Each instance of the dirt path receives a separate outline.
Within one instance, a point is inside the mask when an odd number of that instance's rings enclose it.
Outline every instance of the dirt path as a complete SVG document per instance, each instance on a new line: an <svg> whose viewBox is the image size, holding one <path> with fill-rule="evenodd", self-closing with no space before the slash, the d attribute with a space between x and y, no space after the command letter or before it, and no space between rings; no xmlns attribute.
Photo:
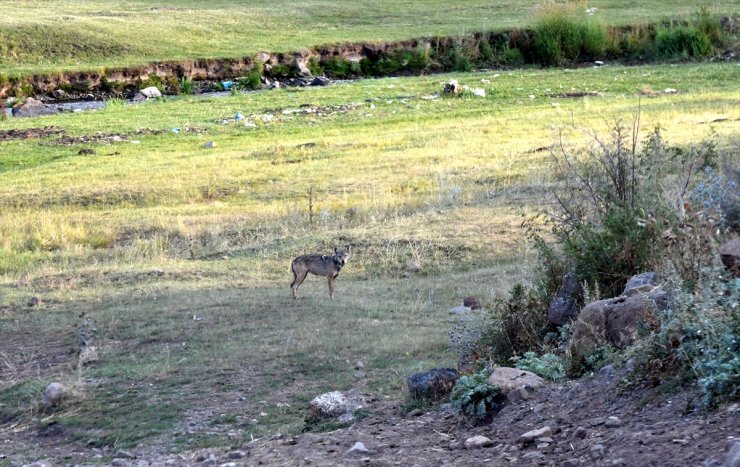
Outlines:
<svg viewBox="0 0 740 467"><path fill-rule="evenodd" d="M506 406L489 425L472 427L444 407L428 413L405 417L400 416L396 404L380 403L371 408L369 416L350 428L324 433L309 433L294 437L275 436L226 449L209 449L161 456L152 451L130 452L135 458L114 460L113 465L201 465L205 466L228 465L409 465L480 465L639 466L720 466L724 463L726 447L735 440L740 440L740 407L737 403L709 413L699 410L695 392L688 390L667 396L661 395L651 388L641 388L621 391L624 372L606 370L593 379L565 384L552 384L532 395L531 399L520 404ZM552 433L550 442L539 442L524 446L517 441L524 432L549 426ZM494 443L486 448L464 448L465 439L482 434ZM349 452L356 442L362 442L368 452Z"/></svg>

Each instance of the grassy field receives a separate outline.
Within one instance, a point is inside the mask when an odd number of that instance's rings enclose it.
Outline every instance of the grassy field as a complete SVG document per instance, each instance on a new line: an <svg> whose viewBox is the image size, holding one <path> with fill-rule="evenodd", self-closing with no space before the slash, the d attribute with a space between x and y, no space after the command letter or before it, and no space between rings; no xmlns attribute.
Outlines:
<svg viewBox="0 0 740 467"><path fill-rule="evenodd" d="M211 1L116 1L104 0L93 2L74 0L30 1L0 0L0 70L10 76L141 64L152 61L203 58L243 57L260 51L283 52L336 42L395 40L437 35L455 35L487 30L525 26L531 23L538 8L542 3L538 0L485 2L477 0L450 2L439 0L416 0L400 3L387 0L344 2L313 0L301 2L253 0ZM584 12L587 7L598 7L596 15L604 23L616 25L674 18L689 18L702 5L674 0L644 2L608 0L596 0L582 4ZM740 2L724 0L706 3L711 13L734 16L740 13Z"/></svg>
<svg viewBox="0 0 740 467"><path fill-rule="evenodd" d="M2 362L0 418L15 420L14 429L53 425L70 439L95 446L169 442L177 447L225 444L270 433L301 431L308 401L323 391L361 386L381 398L400 399L407 375L435 366L455 366L455 357L447 348L447 310L468 295L480 295L485 305L537 266L519 224L549 200L548 150L557 128L570 124L603 132L617 121L630 122L639 106L644 134L659 124L670 143L684 145L714 136L721 145L740 136L740 69L734 63L666 66L585 68L576 70L526 70L357 81L324 88L284 89L218 98L188 97L130 105L113 102L103 111L0 122L0 130L57 126L69 137L97 137L99 142L58 144L58 136L0 142L0 358ZM337 283L337 301L328 301L325 281L311 277L301 288L302 299L291 300L289 261L300 253L329 251L336 244L352 245L353 257ZM78 386L81 400L65 411L33 421L29 405L52 378ZM94 319L100 359L78 372L71 369L80 313ZM486 97L431 98L449 78L486 91ZM367 377L355 379L354 364L363 360ZM573 99L562 95L584 90L597 94ZM584 142L584 134L571 130L568 141ZM24 305L32 295L42 299L37 308ZM408 272L410 262L420 263L421 272ZM82 148L94 149L94 155L78 155ZM245 121L234 121L237 111L247 116Z"/></svg>

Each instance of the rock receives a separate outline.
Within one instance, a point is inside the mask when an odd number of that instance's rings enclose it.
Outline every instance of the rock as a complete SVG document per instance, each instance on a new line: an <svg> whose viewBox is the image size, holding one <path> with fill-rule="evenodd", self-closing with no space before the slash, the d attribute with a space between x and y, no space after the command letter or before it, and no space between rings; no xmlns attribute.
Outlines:
<svg viewBox="0 0 740 467"><path fill-rule="evenodd" d="M463 90L455 79L448 81L445 85L443 89L443 93L448 94L458 94Z"/></svg>
<svg viewBox="0 0 740 467"><path fill-rule="evenodd" d="M66 92L64 90L60 89L57 89L52 92L52 96L56 99L62 99L66 96Z"/></svg>
<svg viewBox="0 0 740 467"><path fill-rule="evenodd" d="M471 296L463 298L463 305L473 310L481 309L481 302L479 298Z"/></svg>
<svg viewBox="0 0 740 467"><path fill-rule="evenodd" d="M564 275L562 285L548 307L548 320L556 326L561 326L567 324L577 316L578 312L576 305L581 289L576 276L575 271L569 271Z"/></svg>
<svg viewBox="0 0 740 467"><path fill-rule="evenodd" d="M330 84L330 80L328 78L324 77L315 77L310 83L311 86L327 86Z"/></svg>
<svg viewBox="0 0 740 467"><path fill-rule="evenodd" d="M364 363L361 361L357 361L355 365L355 369L358 370L363 370L365 367Z"/></svg>
<svg viewBox="0 0 740 467"><path fill-rule="evenodd" d="M449 395L455 383L459 377L457 370L449 368L436 368L423 373L418 373L411 376L407 379L407 385L412 396L420 398L439 399Z"/></svg>
<svg viewBox="0 0 740 467"><path fill-rule="evenodd" d="M469 307L465 306L457 306L452 308L448 311L452 314L464 314L473 310Z"/></svg>
<svg viewBox="0 0 740 467"><path fill-rule="evenodd" d="M358 410L366 408L368 401L364 395L355 391L351 391L344 393L338 391L334 391L319 395L312 400L309 405L309 415L315 418L335 418L347 413L353 413Z"/></svg>
<svg viewBox="0 0 740 467"><path fill-rule="evenodd" d="M158 88L154 86L151 86L146 88L139 90L134 99L144 100L149 99L162 97L162 95Z"/></svg>
<svg viewBox="0 0 740 467"><path fill-rule="evenodd" d="M237 459L241 459L245 457L247 455L242 451L236 450L228 453L228 459L233 459L231 460Z"/></svg>
<svg viewBox="0 0 740 467"><path fill-rule="evenodd" d="M524 459L530 460L537 459L545 457L544 454L538 451L533 451L525 454L521 457Z"/></svg>
<svg viewBox="0 0 740 467"><path fill-rule="evenodd" d="M656 272L646 272L634 276L628 280L623 291L622 295L628 295L628 292L632 289L643 286L648 285L656 286L658 277Z"/></svg>
<svg viewBox="0 0 740 467"><path fill-rule="evenodd" d="M619 427L623 425L623 423L618 417L614 416L609 416L611 417L608 417L605 423L605 426L609 428L614 428Z"/></svg>
<svg viewBox="0 0 740 467"><path fill-rule="evenodd" d="M740 440L735 439L728 442L726 449L727 455L726 453L724 467L740 467Z"/></svg>
<svg viewBox="0 0 740 467"><path fill-rule="evenodd" d="M518 442L522 444L528 444L532 443L535 439L552 436L552 431L549 426L545 426L539 429L530 431L523 434L519 437Z"/></svg>
<svg viewBox="0 0 740 467"><path fill-rule="evenodd" d="M39 298L34 296L35 297L31 297L28 301L26 306L31 307L39 305L40 301L40 299Z"/></svg>
<svg viewBox="0 0 740 467"><path fill-rule="evenodd" d="M456 450L462 449L464 446L464 444L462 442L458 441L452 441L449 446L449 450L453 451Z"/></svg>
<svg viewBox="0 0 740 467"><path fill-rule="evenodd" d="M424 413L423 411L417 408L407 413L407 417L415 417L423 415Z"/></svg>
<svg viewBox="0 0 740 467"><path fill-rule="evenodd" d="M537 441L540 443L552 444L554 442L553 438L549 437L545 436L547 437L543 437L537 438Z"/></svg>
<svg viewBox="0 0 740 467"><path fill-rule="evenodd" d="M370 452L365 446L363 442L358 441L346 452L349 454L369 454Z"/></svg>
<svg viewBox="0 0 740 467"><path fill-rule="evenodd" d="M46 460L39 460L41 461L36 461L30 464L28 464L23 467L52 467L53 465L50 461Z"/></svg>
<svg viewBox="0 0 740 467"><path fill-rule="evenodd" d="M16 117L34 117L48 115L54 115L59 113L59 110L51 106L44 104L40 101L29 97L22 102L17 104L12 107L12 114Z"/></svg>
<svg viewBox="0 0 740 467"><path fill-rule="evenodd" d="M595 62L594 60L594 64L597 66L602 66L606 63L600 60L596 60Z"/></svg>
<svg viewBox="0 0 740 467"><path fill-rule="evenodd" d="M136 458L136 455L128 451L124 450L118 450L115 454L114 456L118 458L127 459L132 459Z"/></svg>
<svg viewBox="0 0 740 467"><path fill-rule="evenodd" d="M719 250L720 257L727 270L733 273L734 277L740 277L740 236L737 236L722 245Z"/></svg>
<svg viewBox="0 0 740 467"><path fill-rule="evenodd" d="M80 155L95 155L96 153L96 151L94 149L90 148L83 148L79 150L77 154Z"/></svg>
<svg viewBox="0 0 740 467"><path fill-rule="evenodd" d="M216 147L216 143L213 141L208 141L202 145L202 147L207 149L211 149Z"/></svg>
<svg viewBox="0 0 740 467"><path fill-rule="evenodd" d="M69 391L66 386L57 382L53 382L48 385L44 391L43 398L43 402L44 406L49 407L54 407L61 403L64 399L68 397Z"/></svg>
<svg viewBox="0 0 740 467"><path fill-rule="evenodd" d="M544 380L535 374L528 371L506 367L495 367L488 380L488 384L498 387L501 395L506 396L512 391L520 388L524 388L530 391L540 388L544 385Z"/></svg>
<svg viewBox="0 0 740 467"><path fill-rule="evenodd" d="M280 82L278 81L274 81L267 87L270 89L279 89L281 86Z"/></svg>
<svg viewBox="0 0 740 467"><path fill-rule="evenodd" d="M587 429L581 426L577 427L572 436L576 439L584 439L587 437L588 433Z"/></svg>
<svg viewBox="0 0 740 467"><path fill-rule="evenodd" d="M465 444L464 443L466 449L474 449L488 447L493 446L493 441L485 436L477 435L466 439Z"/></svg>
<svg viewBox="0 0 740 467"><path fill-rule="evenodd" d="M582 309L574 326L574 331L569 344L571 355L577 360L585 360L597 348L608 343L619 349L626 347L634 341L638 327L643 326L653 328L658 324L654 313L655 309L662 310L667 309L667 294L660 288L653 288L650 292L596 301L588 304Z"/></svg>
<svg viewBox="0 0 740 467"><path fill-rule="evenodd" d="M114 458L110 463L110 466L115 467L126 467L127 463L125 459L118 458Z"/></svg>
<svg viewBox="0 0 740 467"><path fill-rule="evenodd" d="M561 467L575 467L579 465L580 464L580 460L576 458L571 458L573 459L568 459L562 463Z"/></svg>
<svg viewBox="0 0 740 467"><path fill-rule="evenodd" d="M529 399L530 395L526 389L522 387L523 388L518 388L509 392L506 397L507 397L508 402L513 404L517 404L528 399Z"/></svg>

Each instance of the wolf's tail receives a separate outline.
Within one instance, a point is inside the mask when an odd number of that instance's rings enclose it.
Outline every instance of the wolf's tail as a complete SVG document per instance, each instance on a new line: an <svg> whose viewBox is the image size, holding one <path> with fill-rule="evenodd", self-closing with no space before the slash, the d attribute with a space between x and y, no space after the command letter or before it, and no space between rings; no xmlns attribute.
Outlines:
<svg viewBox="0 0 740 467"><path fill-rule="evenodd" d="M295 270L295 262L292 262L291 265L291 271L293 274L293 280L290 286L292 288L296 282L297 280L297 274Z"/></svg>

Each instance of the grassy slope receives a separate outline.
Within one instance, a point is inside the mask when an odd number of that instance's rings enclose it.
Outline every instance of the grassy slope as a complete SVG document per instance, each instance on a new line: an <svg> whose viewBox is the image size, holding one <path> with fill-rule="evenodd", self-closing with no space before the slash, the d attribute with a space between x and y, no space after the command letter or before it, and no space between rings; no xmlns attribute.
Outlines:
<svg viewBox="0 0 740 467"><path fill-rule="evenodd" d="M104 0L93 2L74 0L31 1L0 0L0 70L11 75L139 64L151 61L196 58L238 57L261 51L289 51L323 44L347 41L394 40L433 35L452 35L477 31L527 25L540 0L500 0L493 2L467 0L451 3L443 0L414 0L401 3L389 0L374 0L367 2L341 2L322 0L295 2L283 0L177 1L116 1ZM646 2L627 2L616 0L596 0L582 6L598 7L598 16L609 24L624 24L639 21L649 22L670 17L686 17L696 12L697 5L676 0L665 0ZM738 0L711 3L712 13L736 16L740 11Z"/></svg>
<svg viewBox="0 0 740 467"><path fill-rule="evenodd" d="M572 122L602 131L615 120L632 118L640 89L678 88L679 94L641 99L643 129L661 124L670 143L696 142L715 131L721 139L739 136L740 96L735 88L740 71L733 63L574 70L533 70L455 75L462 83L486 88L489 96L424 100L452 76L367 80L324 88L278 90L217 99L188 98L130 106L113 106L101 112L0 122L0 129L59 125L73 135L115 132L130 133L141 127L169 130L161 135L130 137L141 142L55 146L48 140L0 142L0 311L0 333L37 340L41 329L51 329L68 346L77 314L85 310L96 321L103 360L83 371L85 398L81 405L44 421L58 421L72 437L98 444L130 445L159 434L184 445L225 444L270 432L300 430L307 401L321 391L362 384L379 397L400 397L406 375L433 366L454 365L454 357L446 349L446 310L471 293L488 301L533 267L532 253L522 240L521 217L547 199L547 152L531 152L552 143L553 127ZM355 253L337 286L337 302L326 301L325 281L313 277L300 289L304 298L294 303L288 291L290 258L304 251L325 251L338 242L352 243ZM57 371L70 381L77 378L60 368L35 376L23 373L6 371L6 381L18 384L0 394L0 411L37 397L39 388ZM275 109L294 109L305 103L323 106L360 103L349 112L326 115L291 115ZM257 130L219 122L237 112L256 116ZM600 90L600 97L554 99L544 94L574 90ZM308 226L306 192L314 186L315 226ZM43 299L41 308L23 312L17 307L34 294ZM421 262L422 272L402 279L403 266L410 260ZM356 382L352 368L358 359L366 363L367 379ZM170 128L201 127L205 134L172 134ZM191 419L206 425L188 434L184 426ZM96 149L95 156L76 156L82 146ZM200 146L211 139L217 147L208 151ZM269 124L261 121L264 114L276 115Z"/></svg>

